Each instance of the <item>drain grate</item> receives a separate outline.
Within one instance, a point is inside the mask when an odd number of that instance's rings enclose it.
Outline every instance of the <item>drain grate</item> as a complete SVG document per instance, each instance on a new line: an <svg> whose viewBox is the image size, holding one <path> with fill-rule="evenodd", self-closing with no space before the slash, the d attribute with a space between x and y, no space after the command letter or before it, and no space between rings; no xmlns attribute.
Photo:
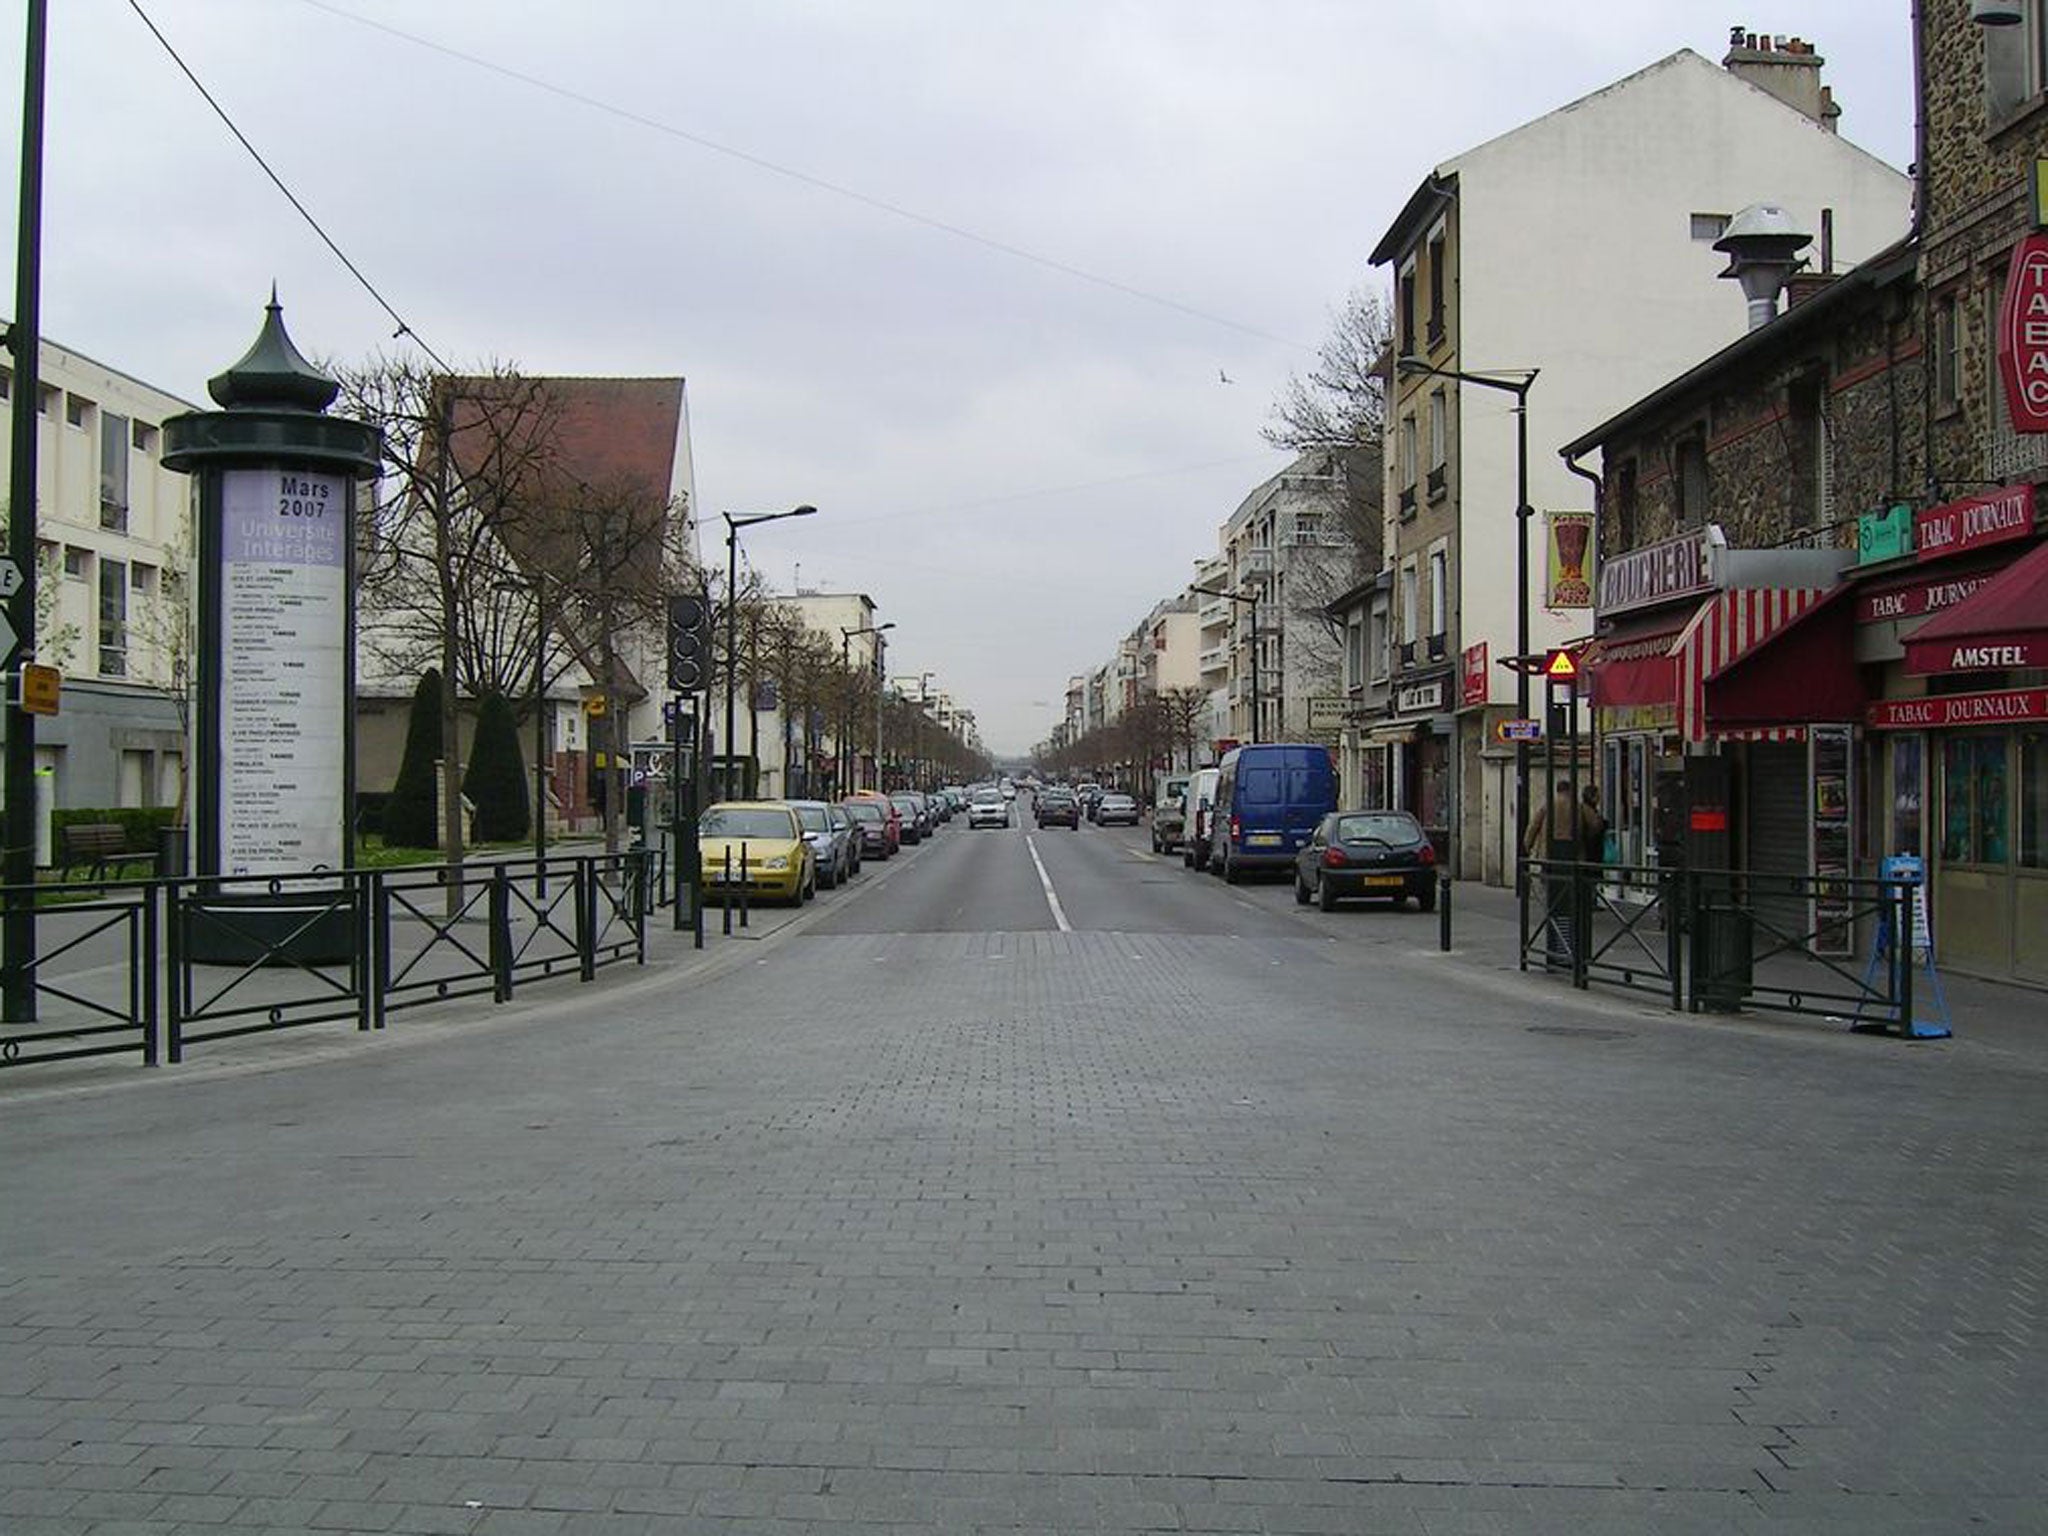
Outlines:
<svg viewBox="0 0 2048 1536"><path fill-rule="evenodd" d="M1554 1025L1527 1025L1527 1032L1559 1037L1602 1040L1634 1039L1634 1032L1628 1030L1588 1026Z"/></svg>

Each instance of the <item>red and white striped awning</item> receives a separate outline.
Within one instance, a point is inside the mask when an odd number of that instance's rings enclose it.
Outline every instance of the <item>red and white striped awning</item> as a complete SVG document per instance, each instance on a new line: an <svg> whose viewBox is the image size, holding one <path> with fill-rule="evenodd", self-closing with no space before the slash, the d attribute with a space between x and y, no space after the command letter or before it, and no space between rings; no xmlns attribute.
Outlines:
<svg viewBox="0 0 2048 1536"><path fill-rule="evenodd" d="M1708 730L1704 689L1708 679L1769 639L1821 600L1826 588L1747 588L1726 591L1703 603L1672 648L1677 665L1680 728L1686 740L1733 739L1789 741L1804 739L1804 726L1776 726L1734 731Z"/></svg>

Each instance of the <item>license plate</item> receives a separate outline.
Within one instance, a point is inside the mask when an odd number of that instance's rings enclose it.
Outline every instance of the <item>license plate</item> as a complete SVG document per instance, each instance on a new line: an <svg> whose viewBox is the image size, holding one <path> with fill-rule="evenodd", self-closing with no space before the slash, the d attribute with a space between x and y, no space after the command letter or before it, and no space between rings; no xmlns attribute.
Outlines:
<svg viewBox="0 0 2048 1536"><path fill-rule="evenodd" d="M1277 834L1252 834L1245 838L1246 846L1277 846L1282 844L1284 840L1282 836Z"/></svg>
<svg viewBox="0 0 2048 1536"><path fill-rule="evenodd" d="M1398 887L1405 884L1404 877L1397 875L1371 875L1364 877L1362 884L1370 888L1379 888Z"/></svg>

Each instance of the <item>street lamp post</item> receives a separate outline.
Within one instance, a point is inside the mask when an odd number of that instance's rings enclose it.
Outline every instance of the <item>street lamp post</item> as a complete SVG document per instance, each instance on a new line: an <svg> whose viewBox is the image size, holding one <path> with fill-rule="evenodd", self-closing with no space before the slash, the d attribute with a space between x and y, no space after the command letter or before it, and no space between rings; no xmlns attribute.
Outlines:
<svg viewBox="0 0 2048 1536"><path fill-rule="evenodd" d="M1258 619L1259 599L1255 590L1249 597L1219 589L1191 585L1188 591L1224 599L1233 603L1249 605L1252 636L1251 651L1251 670L1252 698L1250 739L1254 744L1261 740L1261 690L1260 641Z"/></svg>
<svg viewBox="0 0 2048 1536"><path fill-rule="evenodd" d="M734 726L735 688L738 667L736 621L736 580L737 534L741 528L782 519L812 515L818 510L815 506L805 504L786 511L756 514L721 513L727 525L728 576L726 610L726 671L724 691L724 791L728 798L732 788L730 777L735 748Z"/></svg>
<svg viewBox="0 0 2048 1536"><path fill-rule="evenodd" d="M851 792L852 784L854 754L851 750L851 737L852 695L849 687L846 706L842 711L842 727L839 758L841 766L839 790L841 797ZM855 628L842 628L842 671L850 675L850 639L857 635L878 635L895 627L894 621L880 625ZM877 728L877 758L879 764L879 702L878 698ZM876 653L879 660L882 642L876 641Z"/></svg>
<svg viewBox="0 0 2048 1536"><path fill-rule="evenodd" d="M1396 365L1399 372L1408 376L1423 374L1514 394L1517 423L1517 554L1516 656L1514 660L1517 716L1525 721L1530 715L1530 563L1528 539L1533 512L1529 497L1529 473L1527 399L1539 369L1507 370L1504 377L1434 367L1415 357L1403 356ZM1517 787L1514 848L1518 868L1529 812L1530 747L1526 739L1517 739L1515 756Z"/></svg>

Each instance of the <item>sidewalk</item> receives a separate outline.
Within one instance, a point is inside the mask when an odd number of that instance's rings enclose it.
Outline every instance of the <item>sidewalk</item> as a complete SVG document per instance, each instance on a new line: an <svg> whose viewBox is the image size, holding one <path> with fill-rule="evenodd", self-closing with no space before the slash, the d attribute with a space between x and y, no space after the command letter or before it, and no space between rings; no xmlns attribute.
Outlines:
<svg viewBox="0 0 2048 1536"><path fill-rule="evenodd" d="M2048 991L1942 971L1937 960L1936 970L1955 1040L2003 1052L2024 1055L2048 1064ZM1520 918L1514 890L1461 879L1454 887L1454 951L1513 965L1516 956ZM1760 1013L1735 1016L1780 1023L1790 1027L1833 1031L1847 1027L1823 1018ZM1544 975L1540 969L1526 973L1530 985L1569 989L1567 980ZM1923 1018L1934 1016L1926 1001L1924 973L1916 972L1916 1012ZM1623 996L1632 994L1596 983L1589 991L1594 995ZM1862 961L1843 962L1860 973Z"/></svg>

